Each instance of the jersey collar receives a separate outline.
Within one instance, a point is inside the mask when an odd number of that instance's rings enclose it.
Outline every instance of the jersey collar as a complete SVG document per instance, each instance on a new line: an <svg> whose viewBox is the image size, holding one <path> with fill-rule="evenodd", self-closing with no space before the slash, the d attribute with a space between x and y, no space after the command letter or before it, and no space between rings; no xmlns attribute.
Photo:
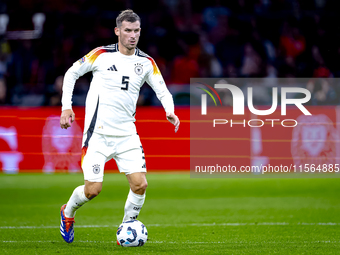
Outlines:
<svg viewBox="0 0 340 255"><path fill-rule="evenodd" d="M125 56L129 56L121 53L120 53L118 43L116 43L116 47L117 51L121 54ZM135 53L130 56L137 55L138 55L139 50L136 46L135 51Z"/></svg>

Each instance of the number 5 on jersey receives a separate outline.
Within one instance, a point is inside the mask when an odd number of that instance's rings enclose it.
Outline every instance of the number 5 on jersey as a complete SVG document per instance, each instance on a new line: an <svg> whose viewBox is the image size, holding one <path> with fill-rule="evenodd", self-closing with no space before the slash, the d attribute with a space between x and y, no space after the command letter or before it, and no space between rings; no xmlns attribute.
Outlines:
<svg viewBox="0 0 340 255"><path fill-rule="evenodd" d="M129 76L123 76L122 79L122 84L126 85L124 86L126 87L121 87L122 90L128 90L129 80Z"/></svg>

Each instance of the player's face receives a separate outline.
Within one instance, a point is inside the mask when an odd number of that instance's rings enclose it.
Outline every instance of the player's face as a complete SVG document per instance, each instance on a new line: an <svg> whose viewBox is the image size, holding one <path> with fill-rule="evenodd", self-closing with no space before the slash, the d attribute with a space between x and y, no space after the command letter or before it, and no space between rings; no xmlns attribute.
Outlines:
<svg viewBox="0 0 340 255"><path fill-rule="evenodd" d="M138 21L132 23L127 21L123 21L121 27L117 28L116 26L115 30L115 34L118 36L120 44L128 50L132 50L136 48L140 35L141 28L140 27L140 22Z"/></svg>

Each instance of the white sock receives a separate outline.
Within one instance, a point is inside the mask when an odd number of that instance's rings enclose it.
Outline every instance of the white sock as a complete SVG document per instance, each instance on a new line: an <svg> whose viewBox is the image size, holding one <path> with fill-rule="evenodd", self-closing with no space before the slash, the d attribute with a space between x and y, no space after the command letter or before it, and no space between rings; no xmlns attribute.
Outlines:
<svg viewBox="0 0 340 255"><path fill-rule="evenodd" d="M137 218L142 207L144 203L145 199L145 193L142 195L136 194L130 189L125 205L124 210L124 216L123 221L133 220Z"/></svg>
<svg viewBox="0 0 340 255"><path fill-rule="evenodd" d="M73 192L65 208L64 212L66 217L71 218L72 218L75 216L76 210L82 206L84 204L90 200L85 196L84 191L85 184L80 186L78 186Z"/></svg>

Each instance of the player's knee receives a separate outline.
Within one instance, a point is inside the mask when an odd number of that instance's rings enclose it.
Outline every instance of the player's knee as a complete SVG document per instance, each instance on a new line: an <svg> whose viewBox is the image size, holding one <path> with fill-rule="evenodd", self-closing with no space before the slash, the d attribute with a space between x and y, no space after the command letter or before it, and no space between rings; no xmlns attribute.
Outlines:
<svg viewBox="0 0 340 255"><path fill-rule="evenodd" d="M143 195L144 194L148 185L147 181L144 181L141 186L141 190L143 191Z"/></svg>
<svg viewBox="0 0 340 255"><path fill-rule="evenodd" d="M145 180L142 181L138 183L135 183L131 188L134 193L142 195L143 194L144 194L148 185L147 181Z"/></svg>

